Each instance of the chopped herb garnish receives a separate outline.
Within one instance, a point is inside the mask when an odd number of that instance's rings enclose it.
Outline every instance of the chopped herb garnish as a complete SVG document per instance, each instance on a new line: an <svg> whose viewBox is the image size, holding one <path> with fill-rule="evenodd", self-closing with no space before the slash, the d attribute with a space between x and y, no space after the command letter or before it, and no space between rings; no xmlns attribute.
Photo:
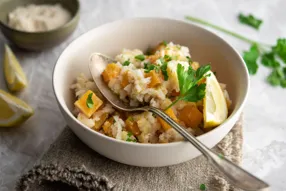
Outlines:
<svg viewBox="0 0 286 191"><path fill-rule="evenodd" d="M182 100L190 102L196 102L204 98L206 85L205 83L198 84L201 80L210 75L206 75L207 72L211 70L210 65L207 65L199 67L196 71L191 68L193 67L189 66L187 71L185 71L184 65L178 64L177 69L177 73L179 84L180 94L173 103L168 106L165 110L169 109L171 107L179 101Z"/></svg>
<svg viewBox="0 0 286 191"><path fill-rule="evenodd" d="M167 46L168 43L164 40L163 42L162 40L162 44L165 46Z"/></svg>
<svg viewBox="0 0 286 191"><path fill-rule="evenodd" d="M164 80L167 81L169 76L168 75L167 69L168 61L166 61L170 59L170 58L167 54L166 56L165 54L164 59L160 58L161 65L160 68L164 77Z"/></svg>
<svg viewBox="0 0 286 191"><path fill-rule="evenodd" d="M136 139L127 138L126 141L129 142L137 142Z"/></svg>
<svg viewBox="0 0 286 191"><path fill-rule="evenodd" d="M187 58L189 63L193 63L192 59L188 56L185 57Z"/></svg>
<svg viewBox="0 0 286 191"><path fill-rule="evenodd" d="M148 63L144 63L144 67L145 71L143 72L148 73L152 70L156 70L154 71L159 72L160 68L158 65L154 65L154 64L147 62Z"/></svg>
<svg viewBox="0 0 286 191"><path fill-rule="evenodd" d="M137 55L136 54L135 59L142 61L146 60L145 59L145 56L143 55Z"/></svg>
<svg viewBox="0 0 286 191"><path fill-rule="evenodd" d="M128 60L122 63L124 64L121 65L125 66L129 66L131 62Z"/></svg>
<svg viewBox="0 0 286 191"><path fill-rule="evenodd" d="M204 184L200 184L200 190L205 191L206 189L206 185Z"/></svg>
<svg viewBox="0 0 286 191"><path fill-rule="evenodd" d="M168 55L164 55L164 60L168 62L172 60L172 57Z"/></svg>
<svg viewBox="0 0 286 191"><path fill-rule="evenodd" d="M88 108L92 108L94 104L92 99L93 93L90 93L87 98L86 100L86 104Z"/></svg>
<svg viewBox="0 0 286 191"><path fill-rule="evenodd" d="M128 142L137 142L137 140L132 138L131 136L134 135L130 132L128 132L127 135L128 136L126 140Z"/></svg>
<svg viewBox="0 0 286 191"><path fill-rule="evenodd" d="M222 160L224 158L223 154L219 153L218 155Z"/></svg>
<svg viewBox="0 0 286 191"><path fill-rule="evenodd" d="M238 16L239 21L242 23L252 27L256 29L260 29L259 28L263 21L260 19L256 18L251 14L247 15L243 15L241 12Z"/></svg>

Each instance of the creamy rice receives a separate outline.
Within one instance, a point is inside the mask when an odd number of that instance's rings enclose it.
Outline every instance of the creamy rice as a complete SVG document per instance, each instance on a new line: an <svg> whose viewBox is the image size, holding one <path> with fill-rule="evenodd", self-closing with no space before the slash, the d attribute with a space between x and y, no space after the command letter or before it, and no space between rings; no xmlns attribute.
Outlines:
<svg viewBox="0 0 286 191"><path fill-rule="evenodd" d="M133 50L123 49L122 53L115 57L116 63L110 64L102 75L108 86L112 91L118 95L121 100L132 106L148 105L163 109L169 105L180 90L178 82L177 69L178 63L186 68L191 67L195 70L199 67L199 63L190 60L191 56L187 47L174 44L172 42L167 44L162 43L156 47L151 55L144 55L142 51L137 49ZM90 117L84 114L83 108L89 111L83 103L80 109L76 108L74 113L81 122L87 126L94 129L99 132L119 140L143 143L165 143L177 141L182 141L183 137L150 112L132 113L132 114L114 110L109 103L104 103L104 99L97 89L94 82L88 79L81 73L76 79L76 81L71 87L77 100L79 101L86 96L87 91L91 90L99 99L103 100L103 103ZM181 125L189 132L195 135L200 135L204 133L202 113L203 104L202 100L195 102L180 101L171 108L171 114L167 113L169 115ZM168 75L168 80L163 76L163 72L154 70L150 72L146 71L146 63L152 66L160 67L166 63L166 72ZM182 111L187 108L191 108L195 112L198 117L197 119L186 119ZM231 103L225 84L220 84L229 107ZM159 80L153 87L154 79L158 78ZM108 67L111 67L110 71Z"/></svg>

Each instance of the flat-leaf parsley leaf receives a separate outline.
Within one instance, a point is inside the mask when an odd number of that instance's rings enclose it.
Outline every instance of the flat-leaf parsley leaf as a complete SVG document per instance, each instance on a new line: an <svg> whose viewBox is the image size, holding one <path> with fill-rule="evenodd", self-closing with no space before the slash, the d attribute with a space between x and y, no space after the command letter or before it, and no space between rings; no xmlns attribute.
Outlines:
<svg viewBox="0 0 286 191"><path fill-rule="evenodd" d="M258 69L257 58L258 60L259 54L259 50L257 44L252 44L252 45L249 50L250 51L244 51L243 54L243 58L247 66L249 73L253 75L254 73L255 75Z"/></svg>
<svg viewBox="0 0 286 191"><path fill-rule="evenodd" d="M281 87L286 88L286 67L282 68L284 69L280 68L275 68L268 77L267 80L271 85L276 86L280 85Z"/></svg>
<svg viewBox="0 0 286 191"><path fill-rule="evenodd" d="M256 18L251 14L247 15L243 15L241 12L238 16L239 21L242 23L252 27L256 29L260 29L259 28L263 21L260 19Z"/></svg>
<svg viewBox="0 0 286 191"><path fill-rule="evenodd" d="M286 62L286 39L284 38L280 38L279 40L278 38L276 45L272 47L273 52L274 52L282 59L285 64Z"/></svg>
<svg viewBox="0 0 286 191"><path fill-rule="evenodd" d="M261 58L261 62L264 66L268 67L275 68L280 66L279 62L275 59L275 54L272 52L268 52L270 53L264 53Z"/></svg>

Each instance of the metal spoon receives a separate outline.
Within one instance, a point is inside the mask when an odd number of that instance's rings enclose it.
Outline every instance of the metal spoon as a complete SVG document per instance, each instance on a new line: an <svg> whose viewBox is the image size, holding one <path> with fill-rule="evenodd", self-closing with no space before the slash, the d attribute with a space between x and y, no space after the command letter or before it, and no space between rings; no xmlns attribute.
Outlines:
<svg viewBox="0 0 286 191"><path fill-rule="evenodd" d="M268 184L257 178L253 175L247 172L243 169L225 158L220 156L212 151L197 139L196 137L189 133L182 127L173 120L166 114L158 108L147 106L136 108L125 105L108 87L102 79L101 75L104 70L109 63L115 62L114 60L106 56L99 53L93 53L90 59L89 69L96 85L99 90L102 94L110 103L114 107L120 110L128 112L141 111L148 111L154 113L163 119L188 141L200 151L214 167L218 170L235 186L244 190L249 191L257 191L268 190L269 186Z"/></svg>

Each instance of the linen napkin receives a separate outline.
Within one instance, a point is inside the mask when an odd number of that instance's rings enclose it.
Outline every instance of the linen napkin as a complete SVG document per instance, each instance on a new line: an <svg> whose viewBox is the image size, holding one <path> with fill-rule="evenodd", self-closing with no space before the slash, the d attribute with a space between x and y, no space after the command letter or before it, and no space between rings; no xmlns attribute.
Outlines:
<svg viewBox="0 0 286 191"><path fill-rule="evenodd" d="M98 190L107 191L111 190L115 191L136 190L144 191L151 190L173 190L193 191L200 190L200 185L205 183L206 190L213 191L234 191L239 190L234 188L216 171L207 163L206 159L202 156L181 164L171 166L154 168L138 167L131 166L115 162L100 155L82 143L67 126L58 138L39 162L30 170L26 174L22 175L16 186L16 190L41 190L45 191L52 190ZM228 134L213 150L234 162L238 164L241 162L242 154L242 143L243 139L242 128L242 116L233 128Z"/></svg>

